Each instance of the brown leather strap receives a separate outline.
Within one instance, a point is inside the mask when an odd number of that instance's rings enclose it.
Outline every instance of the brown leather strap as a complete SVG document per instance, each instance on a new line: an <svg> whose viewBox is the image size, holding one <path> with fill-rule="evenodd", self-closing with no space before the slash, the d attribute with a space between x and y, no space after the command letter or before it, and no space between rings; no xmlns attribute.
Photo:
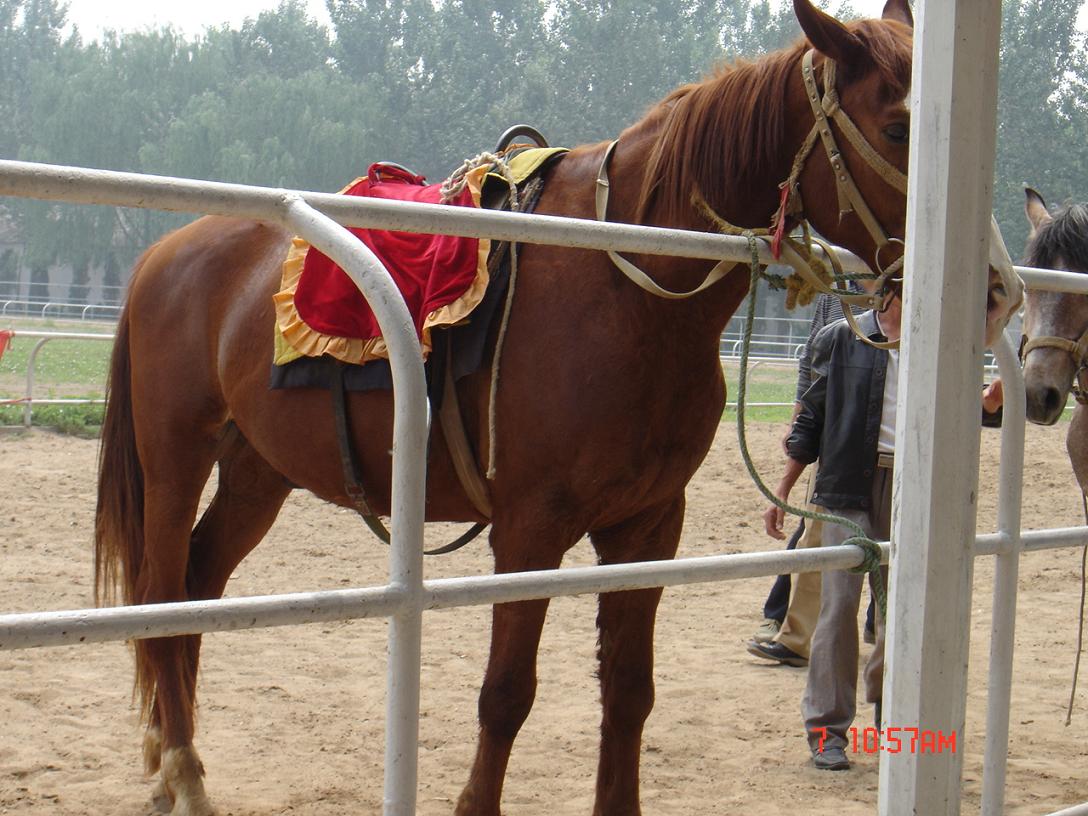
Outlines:
<svg viewBox="0 0 1088 816"><path fill-rule="evenodd" d="M344 375L345 364L338 360L334 360L330 385L339 452L344 479L346 493L368 526L378 538L388 544L390 540L389 531L370 507L366 499L365 492L359 476L351 438L349 418L346 406Z"/></svg>
<svg viewBox="0 0 1088 816"><path fill-rule="evenodd" d="M480 472L465 430L454 381L453 369L452 342L448 340L442 401L439 411L440 423L453 464L459 480L466 494L477 511L486 518L490 519L492 515L492 507L488 488Z"/></svg>
<svg viewBox="0 0 1088 816"><path fill-rule="evenodd" d="M357 465L351 440L349 419L346 407L344 376L345 363L336 360L330 384L339 451L345 482L345 489L354 506L374 534L385 543L389 545L391 538L390 533L377 515L373 513L366 500L364 489L358 475ZM423 551L425 555L436 555L449 553L462 547L477 537L488 524L476 523L460 536L451 542L438 548Z"/></svg>

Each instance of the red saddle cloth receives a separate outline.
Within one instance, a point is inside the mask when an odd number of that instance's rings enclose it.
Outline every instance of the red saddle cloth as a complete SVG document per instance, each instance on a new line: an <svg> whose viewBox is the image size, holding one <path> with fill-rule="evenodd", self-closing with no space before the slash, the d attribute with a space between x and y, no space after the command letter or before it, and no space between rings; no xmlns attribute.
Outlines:
<svg viewBox="0 0 1088 816"><path fill-rule="evenodd" d="M331 354L348 362L361 363L387 354L378 323L364 297L345 272L324 254L297 239L284 269L284 288L277 297L280 335L295 353L287 356ZM429 331L435 325L449 325L464 318L479 301L487 284L486 256L490 244L487 240L382 230L350 228L351 232L373 251L393 277L413 317L425 353L430 350ZM478 207L479 189L475 177L447 202L441 202L440 185L424 185L424 179L396 166L377 164L370 166L367 176L352 183L342 194L386 199L470 207ZM296 269L299 251L306 251L300 274ZM294 256L295 272L288 269Z"/></svg>

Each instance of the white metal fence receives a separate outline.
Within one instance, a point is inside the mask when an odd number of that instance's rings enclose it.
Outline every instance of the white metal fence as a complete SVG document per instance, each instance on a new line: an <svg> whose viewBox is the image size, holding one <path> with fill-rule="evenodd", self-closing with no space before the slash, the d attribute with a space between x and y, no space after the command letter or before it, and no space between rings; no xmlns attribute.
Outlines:
<svg viewBox="0 0 1088 816"><path fill-rule="evenodd" d="M548 217L467 211L424 205L352 200L339 197L0 161L0 194L70 201L240 215L278 221L306 238L345 269L366 296L390 345L395 395L391 567L387 584L365 588L135 607L0 615L0 650L239 629L378 616L390 617L384 813L405 816L415 813L421 628L422 612L440 608L851 567L863 559L858 547L763 553L426 581L422 570L424 451L427 432L422 366L412 323L388 275L329 215L342 224L479 236L657 254L747 260L747 243L723 237ZM1023 460L1024 416L1023 379L1007 338L996 351L1006 386L1006 421L1002 436L1002 483L998 533L976 537L975 555L996 555L997 565L983 813L1001 814L1008 738L1009 695L1017 563L1021 552L1060 546L1078 546L1088 541L1088 528L1020 532L1019 489ZM1088 278L1047 275L1025 270L1030 285L1088 292ZM847 264L856 269L860 261L847 255Z"/></svg>

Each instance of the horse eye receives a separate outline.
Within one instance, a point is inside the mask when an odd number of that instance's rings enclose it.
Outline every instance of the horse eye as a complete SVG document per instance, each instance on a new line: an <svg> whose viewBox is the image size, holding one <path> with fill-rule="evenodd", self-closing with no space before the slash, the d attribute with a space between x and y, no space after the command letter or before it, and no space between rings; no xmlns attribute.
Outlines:
<svg viewBox="0 0 1088 816"><path fill-rule="evenodd" d="M909 137L909 125L899 122L890 124L881 131L887 140L895 144L904 145L908 143Z"/></svg>

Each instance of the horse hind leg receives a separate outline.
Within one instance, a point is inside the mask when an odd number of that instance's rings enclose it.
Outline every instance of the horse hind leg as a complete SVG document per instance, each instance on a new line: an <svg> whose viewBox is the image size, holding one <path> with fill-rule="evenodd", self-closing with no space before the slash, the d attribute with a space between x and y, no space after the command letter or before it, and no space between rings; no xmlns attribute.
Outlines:
<svg viewBox="0 0 1088 816"><path fill-rule="evenodd" d="M283 477L269 466L240 435L231 434L219 453L219 477L215 496L190 536L185 583L186 597L192 601L220 598L231 574L248 553L259 543L273 523L290 489ZM155 701L144 743L146 769L152 774L161 769L162 775L153 792L153 800L158 809L176 816L204 816L213 812L203 787L204 768L192 744L192 713L195 708L195 692L201 642L200 634L167 639L177 644L181 662L180 683L157 686ZM174 716L174 725L178 725L178 711L189 711L189 719L174 730L173 739L169 742L164 738L162 724ZM182 700L171 700L168 695L182 696Z"/></svg>
<svg viewBox="0 0 1088 816"><path fill-rule="evenodd" d="M599 598L599 671L602 705L601 741L594 812L595 816L637 816L641 813L639 795L639 762L644 724L654 704L653 642L656 613L662 590L655 588L602 594ZM671 559L676 553L683 520L684 502L682 497L609 529L592 532L591 538L602 563Z"/></svg>

